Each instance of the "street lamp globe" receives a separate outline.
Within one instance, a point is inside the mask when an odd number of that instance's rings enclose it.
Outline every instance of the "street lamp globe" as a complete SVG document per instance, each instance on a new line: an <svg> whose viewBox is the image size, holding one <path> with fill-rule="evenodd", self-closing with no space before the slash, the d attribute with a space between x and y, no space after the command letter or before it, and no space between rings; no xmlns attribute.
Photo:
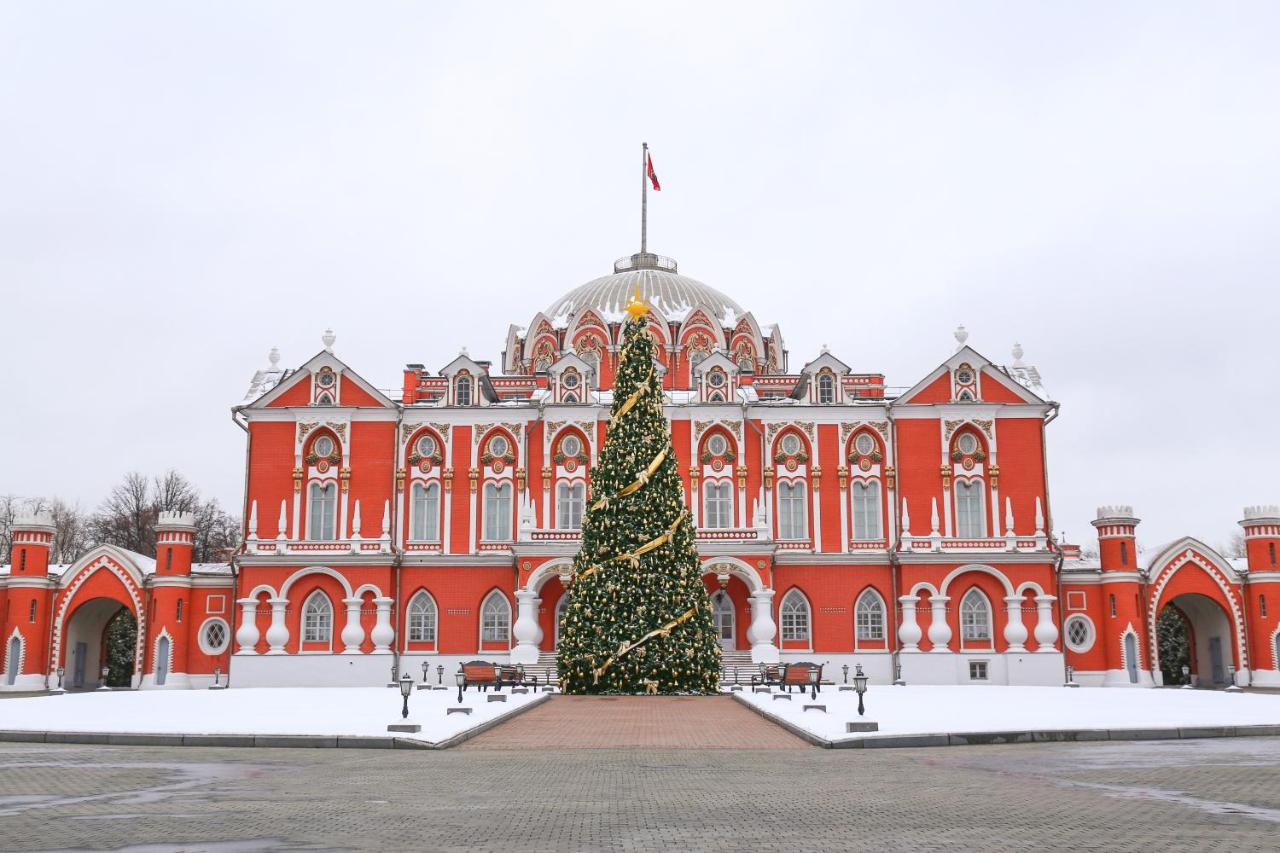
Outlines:
<svg viewBox="0 0 1280 853"><path fill-rule="evenodd" d="M413 690L413 682L412 678L406 670L402 675L399 681L399 687L403 699L402 718L407 718L408 714L408 699Z"/></svg>

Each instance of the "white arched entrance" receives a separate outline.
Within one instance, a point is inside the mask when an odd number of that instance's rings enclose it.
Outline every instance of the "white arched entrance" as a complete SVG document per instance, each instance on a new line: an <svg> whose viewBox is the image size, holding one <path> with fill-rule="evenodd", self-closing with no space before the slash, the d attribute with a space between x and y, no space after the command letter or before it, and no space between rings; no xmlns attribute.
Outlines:
<svg viewBox="0 0 1280 853"><path fill-rule="evenodd" d="M736 577L747 586L751 610L751 621L747 631L747 638L751 645L752 663L777 663L780 659L780 653L776 644L777 626L772 615L773 589L766 586L759 572L747 562L734 557L720 556L707 558L702 564L703 577L714 575L721 586L721 593L731 577ZM732 636L721 640L722 649L733 650L733 641ZM736 625L731 625L730 630L736 631ZM713 609L715 604L713 592Z"/></svg>
<svg viewBox="0 0 1280 853"><path fill-rule="evenodd" d="M733 603L728 594L725 590L716 590L711 597L713 619L718 640L722 651L731 652L736 650L736 616Z"/></svg>

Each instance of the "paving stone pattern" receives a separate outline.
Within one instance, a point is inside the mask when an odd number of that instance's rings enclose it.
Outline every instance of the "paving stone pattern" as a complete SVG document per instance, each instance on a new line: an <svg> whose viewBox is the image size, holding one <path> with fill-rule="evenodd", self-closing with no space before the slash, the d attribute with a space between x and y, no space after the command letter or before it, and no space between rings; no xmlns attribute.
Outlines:
<svg viewBox="0 0 1280 853"><path fill-rule="evenodd" d="M591 749L614 748L687 749L785 749L810 748L806 742L728 697L557 696L462 744L462 749Z"/></svg>
<svg viewBox="0 0 1280 853"><path fill-rule="evenodd" d="M95 848L220 850L909 850L913 849L1274 850L1280 842L1280 738L1080 744L1047 744L869 751L802 749L746 750L615 749L397 751L393 750L173 748L0 743L0 850Z"/></svg>

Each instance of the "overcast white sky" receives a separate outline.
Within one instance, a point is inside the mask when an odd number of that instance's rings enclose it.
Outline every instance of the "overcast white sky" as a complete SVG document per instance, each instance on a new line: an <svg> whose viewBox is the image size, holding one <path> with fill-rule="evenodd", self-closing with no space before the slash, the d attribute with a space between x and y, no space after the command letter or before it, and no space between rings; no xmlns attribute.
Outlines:
<svg viewBox="0 0 1280 853"><path fill-rule="evenodd" d="M910 386L953 352L952 329L964 322L975 348L1002 363L1018 339L1063 411L1049 431L1054 527L1087 544L1097 503L1133 502L1149 545L1186 533L1224 542L1246 503L1280 502L1277 263L1280 259L1280 5L1253 3L634 4L30 3L0 2L0 364L11 387L0 410L0 493L60 495L91 508L126 471L178 468L237 512L242 498L243 435L228 416L273 344L293 366L317 352L326 325L338 331L337 354L380 387L396 387L405 361L443 367L464 344L475 357L499 358L506 330L638 248L638 143L650 142L664 191L651 197L650 247L782 329L795 367L827 345L857 371L884 371L891 385Z"/></svg>

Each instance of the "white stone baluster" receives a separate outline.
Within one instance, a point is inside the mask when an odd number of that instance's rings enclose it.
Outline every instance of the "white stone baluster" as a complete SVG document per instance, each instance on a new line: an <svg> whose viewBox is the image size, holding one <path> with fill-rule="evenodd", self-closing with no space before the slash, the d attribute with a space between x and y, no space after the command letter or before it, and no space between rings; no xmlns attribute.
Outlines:
<svg viewBox="0 0 1280 853"><path fill-rule="evenodd" d="M1007 622L1004 629L1004 638L1007 644L1009 652L1026 652L1025 643L1028 637L1028 632L1022 621L1022 609L1023 597L1016 595L1011 595L1004 598L1007 614Z"/></svg>
<svg viewBox="0 0 1280 853"><path fill-rule="evenodd" d="M277 598L270 598L269 602L271 609L271 623L266 634L266 639L270 647L267 653L269 655L280 655L285 654L285 646L289 639L289 632L285 622L285 611L289 599Z"/></svg>
<svg viewBox="0 0 1280 853"><path fill-rule="evenodd" d="M361 609L363 601L360 597L342 599L346 609L346 622L341 633L341 639L344 645L343 653L356 654L360 652L360 647L363 642L365 633L361 621Z"/></svg>
<svg viewBox="0 0 1280 853"><path fill-rule="evenodd" d="M752 663L777 663L780 659L780 653L775 641L777 627L772 617L772 603L775 593L773 589L762 589L751 593L752 620L748 630L748 639L752 646Z"/></svg>
<svg viewBox="0 0 1280 853"><path fill-rule="evenodd" d="M1050 595L1041 595L1035 597L1037 612L1037 621L1034 631L1034 636L1038 644L1037 653L1052 653L1056 651L1055 644L1060 634L1053 618L1052 607L1057 597Z"/></svg>
<svg viewBox="0 0 1280 853"><path fill-rule="evenodd" d="M517 618L512 631L516 644L511 653L512 663L532 664L537 662L540 653L538 642L541 631L538 621L538 605L542 602L536 592L528 590L518 590L515 594L517 601Z"/></svg>
<svg viewBox="0 0 1280 853"><path fill-rule="evenodd" d="M236 633L236 640L239 646L238 654L255 654L260 635L257 625L257 600L253 598L244 598L236 601L242 607L241 618L241 623Z"/></svg>
<svg viewBox="0 0 1280 853"><path fill-rule="evenodd" d="M950 651L948 645L952 637L952 630L946 619L946 605L951 599L947 596L937 595L930 598L931 621L928 631L928 637L933 646L931 651L935 653L945 653Z"/></svg>
<svg viewBox="0 0 1280 853"><path fill-rule="evenodd" d="M923 635L920 626L917 621L917 612L918 598L914 595L905 595L898 598L902 609L901 622L898 633L902 651L913 652L919 651L918 644Z"/></svg>
<svg viewBox="0 0 1280 853"><path fill-rule="evenodd" d="M376 622L371 632L370 637L374 644L373 653L390 653L392 644L395 638L395 630L391 623L391 608L394 600L389 597L379 597L374 599L376 610Z"/></svg>

